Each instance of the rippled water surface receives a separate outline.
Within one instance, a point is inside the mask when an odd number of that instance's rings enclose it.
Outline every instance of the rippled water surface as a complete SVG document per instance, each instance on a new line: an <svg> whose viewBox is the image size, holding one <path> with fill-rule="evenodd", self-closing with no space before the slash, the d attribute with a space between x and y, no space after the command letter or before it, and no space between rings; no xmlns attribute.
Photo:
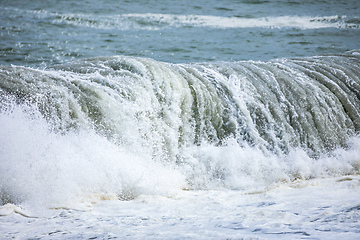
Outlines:
<svg viewBox="0 0 360 240"><path fill-rule="evenodd" d="M340 53L359 48L360 29L359 0L343 1L244 1L96 1L33 1L29 4L23 1L2 1L0 10L1 36L0 51L0 63L38 66L64 62L75 59L98 56L126 55L148 57L158 60L175 63L184 62L213 61L263 60L282 57L307 56Z"/></svg>

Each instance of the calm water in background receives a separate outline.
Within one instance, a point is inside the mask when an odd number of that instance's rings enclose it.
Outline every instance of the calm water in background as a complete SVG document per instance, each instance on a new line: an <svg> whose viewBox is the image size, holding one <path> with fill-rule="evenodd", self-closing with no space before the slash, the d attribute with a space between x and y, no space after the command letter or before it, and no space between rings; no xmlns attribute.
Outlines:
<svg viewBox="0 0 360 240"><path fill-rule="evenodd" d="M214 61L263 60L284 57L296 57L339 53L360 48L360 2L356 0L329 1L288 1L284 0L262 1L257 0L221 1L143 1L139 0L131 1L40 1L0 0L0 64L11 64L37 66L61 63L76 59L98 56L126 55L147 57L162 61L174 63Z"/></svg>

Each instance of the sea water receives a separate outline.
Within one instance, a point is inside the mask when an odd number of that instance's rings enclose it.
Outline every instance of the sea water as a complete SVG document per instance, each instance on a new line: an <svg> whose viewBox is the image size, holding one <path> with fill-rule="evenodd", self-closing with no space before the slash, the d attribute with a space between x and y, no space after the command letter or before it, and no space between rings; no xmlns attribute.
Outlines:
<svg viewBox="0 0 360 240"><path fill-rule="evenodd" d="M358 1L154 1L0 1L0 238L7 239L337 239L356 239L360 237L360 141L358 134L360 127L360 5Z"/></svg>

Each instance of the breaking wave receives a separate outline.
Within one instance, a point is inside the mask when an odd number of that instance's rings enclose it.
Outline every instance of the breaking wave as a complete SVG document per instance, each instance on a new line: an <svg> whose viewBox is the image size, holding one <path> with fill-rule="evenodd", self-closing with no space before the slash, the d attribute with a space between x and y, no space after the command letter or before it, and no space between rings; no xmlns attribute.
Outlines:
<svg viewBox="0 0 360 240"><path fill-rule="evenodd" d="M169 195L181 189L203 189L228 188L249 191L266 187L279 182L318 177L358 174L360 166L360 142L358 135L360 128L360 51L351 51L342 55L287 59L281 59L265 62L252 61L184 64L173 64L155 61L151 59L122 56L91 58L41 69L36 69L18 66L0 66L0 73L0 165L0 203L34 204L57 207L74 202L107 198L131 199L141 194L160 194Z"/></svg>

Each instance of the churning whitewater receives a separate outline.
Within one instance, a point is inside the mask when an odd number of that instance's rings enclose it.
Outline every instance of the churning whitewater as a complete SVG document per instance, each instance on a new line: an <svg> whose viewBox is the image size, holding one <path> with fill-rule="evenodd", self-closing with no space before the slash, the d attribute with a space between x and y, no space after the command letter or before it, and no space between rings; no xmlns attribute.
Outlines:
<svg viewBox="0 0 360 240"><path fill-rule="evenodd" d="M0 66L0 101L0 156L0 204L12 203L24 206L61 207L88 201L107 198L132 199L142 194L157 194L168 196L181 189L220 189L259 190L281 181L287 182L295 180L329 176L340 176L359 173L360 161L358 156L360 142L357 136L360 129L360 51L352 51L341 55L272 60L267 62L250 61L183 64L171 64L144 58L121 56L91 58L54 66L42 70L19 66Z"/></svg>

